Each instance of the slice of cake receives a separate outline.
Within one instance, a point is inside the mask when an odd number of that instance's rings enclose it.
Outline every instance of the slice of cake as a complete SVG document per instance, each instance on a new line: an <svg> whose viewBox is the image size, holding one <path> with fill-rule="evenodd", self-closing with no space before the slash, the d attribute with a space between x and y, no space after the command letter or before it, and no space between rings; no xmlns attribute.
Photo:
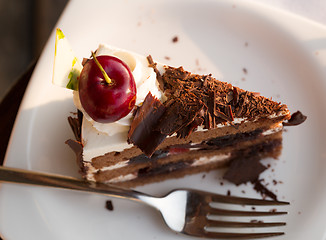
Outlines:
<svg viewBox="0 0 326 240"><path fill-rule="evenodd" d="M237 184L243 182L255 180L265 168L258 160L268 157L276 158L281 154L283 121L287 120L291 117L286 105L275 102L256 93L246 91L227 83L219 81L210 75L199 75L188 72L181 67L177 68L156 63L149 57L143 56L124 50L105 45L100 45L92 59L94 61L102 56L113 56L119 59L128 66L133 76L137 91L133 109L124 117L112 122L106 123L96 121L85 111L81 99L81 89L74 91L74 102L78 110L78 116L68 118L76 139L67 140L68 145L75 151L82 175L88 180L118 184L130 187L163 180L211 170L230 165L235 171L227 171L225 177ZM69 86L74 85L80 86L85 74L73 79L67 74L56 74L61 77L65 75L65 80L59 79L54 79L54 83L59 82L61 86L69 81ZM90 60L86 60L84 64L85 69ZM60 51L58 40L56 52Z"/></svg>

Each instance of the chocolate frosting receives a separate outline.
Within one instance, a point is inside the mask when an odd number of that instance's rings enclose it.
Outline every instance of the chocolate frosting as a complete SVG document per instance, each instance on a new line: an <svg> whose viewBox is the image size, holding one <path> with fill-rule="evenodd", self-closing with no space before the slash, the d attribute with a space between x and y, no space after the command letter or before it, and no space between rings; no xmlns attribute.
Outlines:
<svg viewBox="0 0 326 240"><path fill-rule="evenodd" d="M253 119L257 117L267 117L273 113L277 114L287 109L286 105L282 105L271 100L253 93L245 91L230 84L223 82L217 80L210 75L202 75L192 74L186 71L182 68L165 67L165 71L163 75L159 74L158 79L160 87L163 91L167 99L163 104L149 93L145 99L143 104L137 111L128 135L128 142L138 146L147 156L151 156L160 143L168 136L176 133L178 137L184 138L190 135L198 126L202 125L207 129L216 128L217 124L221 123L232 122L235 117ZM156 65L149 55L149 66L154 68L157 73Z"/></svg>

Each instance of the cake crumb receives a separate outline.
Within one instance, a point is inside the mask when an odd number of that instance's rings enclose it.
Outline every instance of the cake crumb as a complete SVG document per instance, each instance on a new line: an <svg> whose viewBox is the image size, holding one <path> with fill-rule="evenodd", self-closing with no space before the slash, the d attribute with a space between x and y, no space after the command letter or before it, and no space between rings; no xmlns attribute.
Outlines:
<svg viewBox="0 0 326 240"><path fill-rule="evenodd" d="M170 60L170 57L167 56L163 57L167 60Z"/></svg>
<svg viewBox="0 0 326 240"><path fill-rule="evenodd" d="M178 36L176 36L172 38L172 42L175 43L179 41L179 40Z"/></svg>
<svg viewBox="0 0 326 240"><path fill-rule="evenodd" d="M110 210L108 211L113 211L114 207L113 209L113 204L111 200L107 200L105 204L106 209Z"/></svg>

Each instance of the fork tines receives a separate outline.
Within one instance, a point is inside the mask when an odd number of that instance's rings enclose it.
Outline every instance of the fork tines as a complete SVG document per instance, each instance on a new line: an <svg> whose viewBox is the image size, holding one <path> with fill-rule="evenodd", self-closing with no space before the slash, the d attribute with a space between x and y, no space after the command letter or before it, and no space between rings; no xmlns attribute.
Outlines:
<svg viewBox="0 0 326 240"><path fill-rule="evenodd" d="M262 199L256 199L239 197L227 196L215 194L211 194L206 196L211 199L208 199L208 201L223 203L233 204L250 205L270 206L273 205L289 205L289 202L279 201L270 200Z"/></svg>
<svg viewBox="0 0 326 240"><path fill-rule="evenodd" d="M210 229L223 228L256 228L275 227L284 226L287 224L284 222L266 222L255 220L251 220L250 222L230 221L225 221L220 219L216 220L211 218L215 216L219 217L223 216L232 217L237 216L242 217L265 216L270 216L283 215L288 213L285 211L257 211L233 210L218 208L214 207L210 204L206 207L205 212L207 213L206 218L205 235L209 238L214 238L219 239L223 238L232 239L245 239L262 238L275 236L279 236L284 234L284 232L274 232L238 233L215 232ZM266 206L271 206L288 205L288 202L277 201L261 199L254 199L238 197L218 195L210 194L212 195L207 195L208 199L206 199L208 203L212 203L234 204L243 205Z"/></svg>

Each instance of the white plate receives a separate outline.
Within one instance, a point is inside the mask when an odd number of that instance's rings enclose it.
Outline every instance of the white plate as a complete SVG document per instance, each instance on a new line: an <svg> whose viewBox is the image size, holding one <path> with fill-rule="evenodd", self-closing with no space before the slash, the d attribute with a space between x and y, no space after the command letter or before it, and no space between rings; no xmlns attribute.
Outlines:
<svg viewBox="0 0 326 240"><path fill-rule="evenodd" d="M326 28L296 16L247 1L179 0L141 1L71 1L57 25L62 29L80 58L87 56L102 42L144 54L151 54L155 60L177 66L182 65L189 70L201 73L222 74L226 80L243 88L259 92L278 101L287 103L291 111L300 110L308 116L308 120L300 126L288 128L284 135L283 153L279 160L264 160L271 166L262 176L280 199L290 201L289 214L280 218L289 224L284 228L286 235L276 239L326 239L326 153L325 149L326 135L324 124L326 120L325 94L326 88ZM106 197L62 190L2 184L0 191L0 233L7 239L144 239L186 239L166 229L156 212L142 205L121 200L113 200L114 212L104 209ZM72 151L64 143L66 139L73 137L66 119L74 109L71 93L67 90L51 85L55 33L52 33L35 70L20 109L6 156L6 165L79 177ZM225 194L229 189L233 195L259 197L250 184L236 187L226 182L221 186L221 171L208 173L204 179L203 174L146 186L138 189L155 194L162 194L174 187L194 187ZM282 181L282 184L273 185L273 180ZM174 36L179 36L176 43L171 42Z"/></svg>

